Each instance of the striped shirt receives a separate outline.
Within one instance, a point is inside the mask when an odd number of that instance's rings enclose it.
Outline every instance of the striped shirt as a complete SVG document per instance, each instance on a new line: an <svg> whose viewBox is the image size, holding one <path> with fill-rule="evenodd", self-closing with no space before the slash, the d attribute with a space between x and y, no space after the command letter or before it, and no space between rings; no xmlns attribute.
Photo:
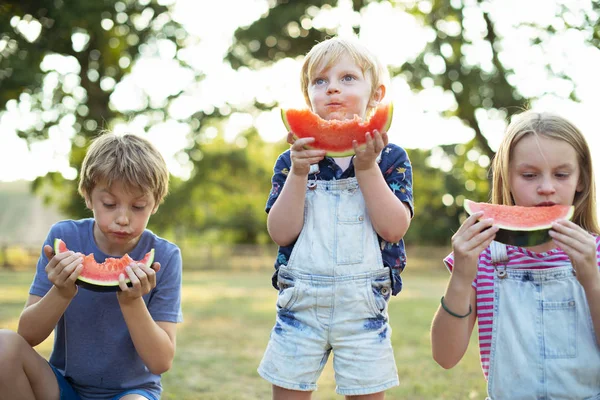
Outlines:
<svg viewBox="0 0 600 400"><path fill-rule="evenodd" d="M490 247L480 254L477 274L472 286L476 291L476 304L479 335L480 361L484 375L487 381L490 362L490 355L492 336L494 286L494 279L495 271L492 262ZM561 250L557 248L541 253L536 253L525 248L507 245L507 253L509 260L507 264L507 268L525 268L540 269L564 266L570 263L569 257ZM453 252L443 260L451 273L454 265ZM600 260L600 236L596 236L596 249L597 259Z"/></svg>

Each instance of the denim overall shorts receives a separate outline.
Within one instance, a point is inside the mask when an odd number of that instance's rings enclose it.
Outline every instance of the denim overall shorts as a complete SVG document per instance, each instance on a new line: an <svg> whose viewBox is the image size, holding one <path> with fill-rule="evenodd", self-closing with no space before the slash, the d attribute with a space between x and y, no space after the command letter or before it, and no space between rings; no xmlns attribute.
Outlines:
<svg viewBox="0 0 600 400"><path fill-rule="evenodd" d="M492 242L491 253L495 268L494 287L494 312L488 384L488 400L519 400L524 399L539 400L578 399L593 400L600 399L600 349L597 344L590 313L584 290L578 281L571 264L545 269L534 269L506 267L507 255L506 246L497 242Z"/></svg>
<svg viewBox="0 0 600 400"><path fill-rule="evenodd" d="M377 237L366 210L365 202L355 177L341 180L309 182L306 194L304 224L287 264L278 269L278 293L276 323L271 333L269 342L258 371L263 378L275 385L292 390L313 391L317 389L317 381L332 351L334 355L333 363L337 393L345 395L360 395L380 392L399 384L391 341L391 330L388 320L388 303L391 293L390 269L384 267Z"/></svg>

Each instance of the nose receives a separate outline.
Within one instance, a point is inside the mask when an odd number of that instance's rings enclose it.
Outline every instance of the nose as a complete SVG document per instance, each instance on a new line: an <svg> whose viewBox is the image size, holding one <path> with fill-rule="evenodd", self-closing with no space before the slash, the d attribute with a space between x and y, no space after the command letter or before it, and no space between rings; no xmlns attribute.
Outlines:
<svg viewBox="0 0 600 400"><path fill-rule="evenodd" d="M554 194L555 192L555 187L552 181L552 179L548 178L543 178L543 179L540 183L537 190L539 195L545 195Z"/></svg>
<svg viewBox="0 0 600 400"><path fill-rule="evenodd" d="M129 217L128 212L126 208L121 208L119 211L119 212L116 219L116 223L119 225L125 226L128 225Z"/></svg>
<svg viewBox="0 0 600 400"><path fill-rule="evenodd" d="M338 93L340 92L337 82L332 82L328 85L327 90L327 94L331 94Z"/></svg>

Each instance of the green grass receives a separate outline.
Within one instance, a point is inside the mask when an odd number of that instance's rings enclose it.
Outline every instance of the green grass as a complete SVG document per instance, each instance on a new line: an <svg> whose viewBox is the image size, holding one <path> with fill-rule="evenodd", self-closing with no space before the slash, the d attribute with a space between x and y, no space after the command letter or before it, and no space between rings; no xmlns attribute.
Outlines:
<svg viewBox="0 0 600 400"><path fill-rule="evenodd" d="M184 272L183 309L185 321L178 326L177 351L173 368L163 376L164 400L187 400L270 399L271 385L258 376L256 370L266 346L275 316L275 302L277 293L270 285L271 269L248 272L236 270ZM477 343L474 335L467 353L458 366L448 371L442 369L431 358L429 339L429 327L448 277L444 271L434 272L412 268L404 273L404 289L401 294L391 299L390 310L393 343L401 384L387 392L386 399L480 399L485 397L485 382L479 365ZM15 329L25 300L32 275L32 271L14 272L1 271L0 276L0 328ZM342 399L336 393L331 359L319 381L319 389L312 395L315 400ZM52 337L36 348L40 353L47 357L51 349Z"/></svg>

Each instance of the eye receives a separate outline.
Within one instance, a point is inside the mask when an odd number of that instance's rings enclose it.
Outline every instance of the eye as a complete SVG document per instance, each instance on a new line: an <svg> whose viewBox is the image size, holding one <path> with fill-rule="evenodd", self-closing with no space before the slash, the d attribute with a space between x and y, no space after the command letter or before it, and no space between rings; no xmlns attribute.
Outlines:
<svg viewBox="0 0 600 400"><path fill-rule="evenodd" d="M559 179L566 179L570 177L569 173L561 172L557 173L554 175Z"/></svg>
<svg viewBox="0 0 600 400"><path fill-rule="evenodd" d="M140 211L145 209L146 208L145 204L144 206L134 206L132 207L136 210L139 210Z"/></svg>
<svg viewBox="0 0 600 400"><path fill-rule="evenodd" d="M107 203L103 203L103 206L106 208L111 209L115 207L115 204Z"/></svg>
<svg viewBox="0 0 600 400"><path fill-rule="evenodd" d="M346 75L342 78L342 81L346 82L350 82L351 81L356 80L356 77L352 75L348 74Z"/></svg>
<svg viewBox="0 0 600 400"><path fill-rule="evenodd" d="M325 79L321 78L317 78L314 80L314 84L317 85L321 85L325 83L326 81Z"/></svg>
<svg viewBox="0 0 600 400"><path fill-rule="evenodd" d="M536 174L532 173L522 173L521 176L525 179L532 179L536 177Z"/></svg>

